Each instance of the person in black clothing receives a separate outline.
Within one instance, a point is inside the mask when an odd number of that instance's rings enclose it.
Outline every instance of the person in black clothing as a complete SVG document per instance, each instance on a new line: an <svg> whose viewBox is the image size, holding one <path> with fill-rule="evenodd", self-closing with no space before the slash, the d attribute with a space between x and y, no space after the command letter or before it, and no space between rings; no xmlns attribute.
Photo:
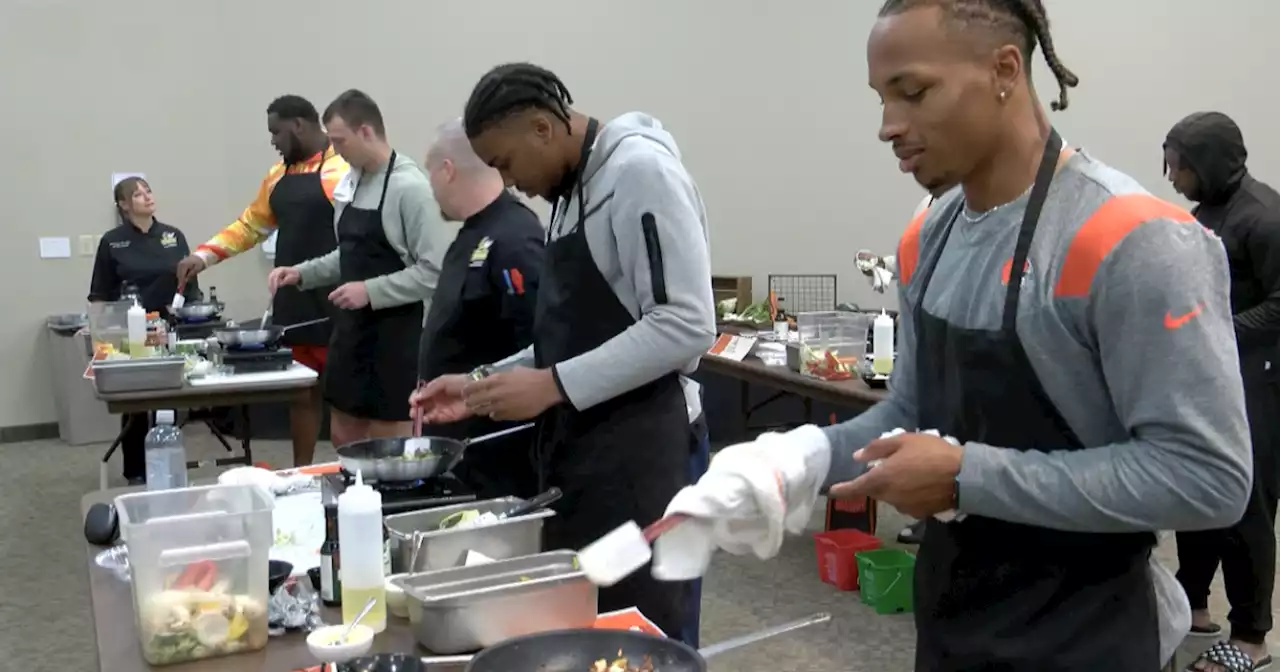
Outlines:
<svg viewBox="0 0 1280 672"><path fill-rule="evenodd" d="M121 223L101 237L91 277L88 301L96 303L118 301L125 295L124 287L131 287L146 312L166 312L177 290L178 284L175 272L178 262L190 253L187 240L180 230L155 219L155 201L148 183L140 177L131 177L120 181L114 188L114 199ZM141 484L145 480L144 441L150 425L149 413L123 415L121 440L124 476L131 485ZM200 291L195 281L186 283L183 294L188 301L199 301Z"/></svg>
<svg viewBox="0 0 1280 672"><path fill-rule="evenodd" d="M1254 458L1254 481L1252 495L1241 521L1226 529L1177 533L1179 568L1177 576L1188 596L1193 612L1192 634L1215 636L1222 628L1210 620L1207 599L1214 574L1221 563L1229 603L1230 643L1257 661L1268 660L1265 639L1272 626L1272 597L1276 566L1274 525L1280 488L1278 453L1280 449L1280 388L1276 387L1280 368L1280 210L1280 193L1251 176L1246 167L1247 152L1240 129L1227 115L1217 112L1202 112L1188 116L1173 127L1164 144L1165 171L1175 190L1198 205L1192 210L1199 222L1220 236L1226 250L1231 281L1230 299L1237 338ZM1202 660L1195 669L1216 670L1215 665Z"/></svg>
<svg viewBox="0 0 1280 672"><path fill-rule="evenodd" d="M532 343L533 318L544 249L544 231L535 213L505 190L500 172L483 163L472 149L460 119L442 126L424 164L443 218L464 223L446 253L437 287L425 325L419 351L419 379L431 380L442 375L465 373L525 348ZM526 498L536 494L537 476L530 455L534 432L523 432L471 446L455 473L483 498L514 496ZM474 416L459 422L432 427L431 433L471 439L514 425Z"/></svg>
<svg viewBox="0 0 1280 672"><path fill-rule="evenodd" d="M716 340L706 213L696 184L684 166L675 138L652 116L632 111L605 123L576 110L566 86L554 73L531 63L507 63L489 70L475 86L464 109L464 129L476 154L516 189L554 205L538 293L532 346L466 375L449 374L433 379L416 401L430 423L453 422L475 415L500 420L539 419L535 451L541 487L557 487L564 493L543 531L545 549L581 548L628 521L651 522L661 517L672 497L687 484L707 444L699 440L701 403L698 385L686 377ZM650 571L641 571L598 593L601 611L635 607L670 636L693 642L698 628L692 582L657 580Z"/></svg>

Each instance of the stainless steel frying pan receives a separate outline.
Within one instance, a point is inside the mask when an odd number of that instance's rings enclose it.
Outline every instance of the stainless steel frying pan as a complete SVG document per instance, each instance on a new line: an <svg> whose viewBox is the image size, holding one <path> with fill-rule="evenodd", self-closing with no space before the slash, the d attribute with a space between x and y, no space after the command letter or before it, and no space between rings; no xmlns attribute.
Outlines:
<svg viewBox="0 0 1280 672"><path fill-rule="evenodd" d="M248 329L235 328L232 322L225 328L214 330L213 334L220 344L226 347L237 348L263 347L273 345L280 340L285 333L293 329L325 322L330 318L325 317L282 327L270 326L264 328Z"/></svg>
<svg viewBox="0 0 1280 672"><path fill-rule="evenodd" d="M534 422L520 425L477 437L462 440L444 437L397 437L368 439L347 444L338 448L337 452L341 468L351 474L361 473L364 481L397 482L412 481L441 475L457 465L468 446L533 428Z"/></svg>

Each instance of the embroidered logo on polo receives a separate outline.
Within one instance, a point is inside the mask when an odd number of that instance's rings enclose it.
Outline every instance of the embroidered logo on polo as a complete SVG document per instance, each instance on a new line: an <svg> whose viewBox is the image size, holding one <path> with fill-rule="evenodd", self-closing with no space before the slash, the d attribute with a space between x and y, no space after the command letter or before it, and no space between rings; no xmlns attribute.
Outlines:
<svg viewBox="0 0 1280 672"><path fill-rule="evenodd" d="M163 232L160 237L160 242L163 247L168 248L175 247L177 244L177 238L175 232Z"/></svg>
<svg viewBox="0 0 1280 672"><path fill-rule="evenodd" d="M1012 257L1005 261L1001 268L1001 284L1007 286L1010 279L1013 261ZM1030 281L1032 274L1032 268L1029 258L1024 264L1022 286L1026 287L1030 285Z"/></svg>
<svg viewBox="0 0 1280 672"><path fill-rule="evenodd" d="M469 267L474 268L483 267L488 257L493 241L489 236L484 236L480 241L476 247L471 253Z"/></svg>

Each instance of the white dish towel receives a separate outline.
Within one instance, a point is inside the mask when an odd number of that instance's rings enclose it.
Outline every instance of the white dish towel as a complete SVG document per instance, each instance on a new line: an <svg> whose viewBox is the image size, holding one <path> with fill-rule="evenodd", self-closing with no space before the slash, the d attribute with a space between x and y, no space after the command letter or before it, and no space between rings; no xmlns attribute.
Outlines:
<svg viewBox="0 0 1280 672"><path fill-rule="evenodd" d="M807 425L785 433L765 433L754 441L726 447L713 457L707 473L695 484L682 489L668 506L667 514L684 514L692 517L657 539L654 545L653 575L660 580L676 581L697 578L704 573L717 546L737 556L752 552L761 559L773 558L779 551L785 532L798 534L804 531L830 466L831 447L822 429L814 425Z"/></svg>

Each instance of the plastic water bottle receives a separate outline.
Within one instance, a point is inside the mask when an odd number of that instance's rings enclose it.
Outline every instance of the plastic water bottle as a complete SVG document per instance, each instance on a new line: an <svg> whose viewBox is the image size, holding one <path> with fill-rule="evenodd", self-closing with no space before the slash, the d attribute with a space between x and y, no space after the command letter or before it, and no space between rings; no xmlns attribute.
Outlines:
<svg viewBox="0 0 1280 672"><path fill-rule="evenodd" d="M175 412L171 410L158 410L156 414L156 422L145 437L146 490L152 491L186 487L188 483L187 474L187 462L181 429L175 424Z"/></svg>
<svg viewBox="0 0 1280 672"><path fill-rule="evenodd" d="M369 600L374 599L374 607L361 622L378 634L386 628L386 601L384 576L383 517L381 494L363 482L361 473L357 471L355 483L345 489L338 499L338 534L341 552L340 589L344 623L351 623Z"/></svg>

